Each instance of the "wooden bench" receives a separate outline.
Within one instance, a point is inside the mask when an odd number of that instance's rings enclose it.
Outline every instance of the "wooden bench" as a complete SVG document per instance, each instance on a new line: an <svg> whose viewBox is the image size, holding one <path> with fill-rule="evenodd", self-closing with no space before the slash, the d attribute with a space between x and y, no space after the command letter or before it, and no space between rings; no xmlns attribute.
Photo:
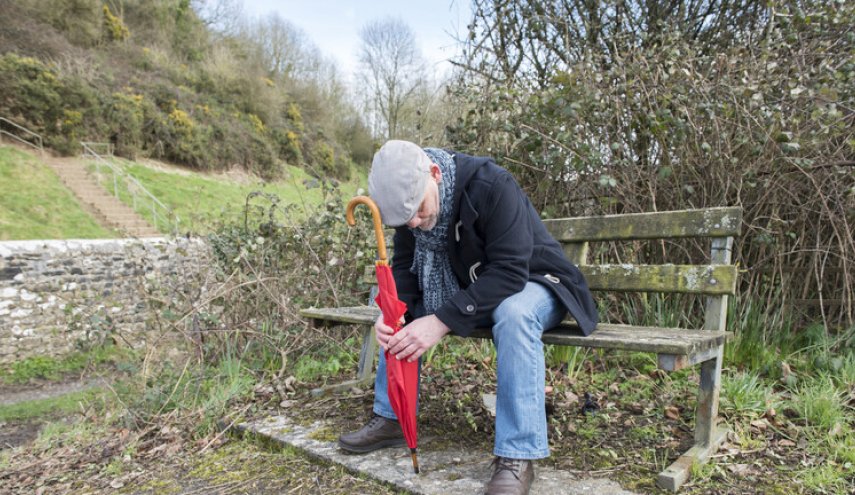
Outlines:
<svg viewBox="0 0 855 495"><path fill-rule="evenodd" d="M735 294L738 270L731 263L732 239L740 233L742 218L741 208L711 208L707 209L545 220L545 224L555 238L561 242L569 259L578 264L593 291L602 293L615 292L642 292L695 294L705 296L702 328L670 328L604 323L589 337L582 336L574 321L568 320L543 335L543 343L656 353L659 369L673 371L700 364L700 382L696 413L695 444L659 475L657 482L663 488L675 491L688 479L693 463L704 463L725 438L726 430L717 425L717 419L723 350L728 334L725 330L728 295ZM665 240L698 237L710 254L706 265L587 264L590 244L617 241ZM317 390L318 395L373 383L373 365L377 349L372 326L380 311L372 306L331 308L307 308L300 313L318 327L346 324L364 325L363 343L356 380ZM490 328L476 330L472 337L491 338ZM668 247L674 243L665 241L660 249L668 255Z"/></svg>

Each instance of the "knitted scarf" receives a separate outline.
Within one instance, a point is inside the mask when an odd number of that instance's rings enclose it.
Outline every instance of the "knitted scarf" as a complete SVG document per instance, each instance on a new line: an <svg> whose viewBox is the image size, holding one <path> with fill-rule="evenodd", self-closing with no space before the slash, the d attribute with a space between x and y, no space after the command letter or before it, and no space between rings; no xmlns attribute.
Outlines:
<svg viewBox="0 0 855 495"><path fill-rule="evenodd" d="M415 238L415 251L410 272L417 275L420 289L423 295L423 303L427 314L432 314L459 289L459 284L453 272L447 250L448 236L453 205L453 196L455 181L456 165L451 155L444 150L433 148L424 148L425 153L439 166L442 176L441 181L438 185L440 210L436 224L430 231L424 231L418 228L410 228Z"/></svg>

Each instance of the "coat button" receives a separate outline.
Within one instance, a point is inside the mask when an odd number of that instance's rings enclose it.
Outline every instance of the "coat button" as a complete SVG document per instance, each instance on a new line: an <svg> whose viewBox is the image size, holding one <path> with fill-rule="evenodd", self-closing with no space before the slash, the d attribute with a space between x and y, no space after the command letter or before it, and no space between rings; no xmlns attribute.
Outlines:
<svg viewBox="0 0 855 495"><path fill-rule="evenodd" d="M475 309L473 305L467 305L466 308L467 312L474 312Z"/></svg>

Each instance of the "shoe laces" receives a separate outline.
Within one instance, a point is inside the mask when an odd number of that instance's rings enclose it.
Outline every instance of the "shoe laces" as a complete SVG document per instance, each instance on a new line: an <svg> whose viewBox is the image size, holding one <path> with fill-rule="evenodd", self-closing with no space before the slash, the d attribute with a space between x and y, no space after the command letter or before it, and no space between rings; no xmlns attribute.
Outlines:
<svg viewBox="0 0 855 495"><path fill-rule="evenodd" d="M379 415L375 414L366 426L372 429L383 425L388 421L394 421Z"/></svg>
<svg viewBox="0 0 855 495"><path fill-rule="evenodd" d="M518 459L507 458L503 457L496 457L493 461L492 465L495 467L494 475L499 473L501 471L510 471L517 480L521 479L520 478L518 472L519 472L522 461Z"/></svg>

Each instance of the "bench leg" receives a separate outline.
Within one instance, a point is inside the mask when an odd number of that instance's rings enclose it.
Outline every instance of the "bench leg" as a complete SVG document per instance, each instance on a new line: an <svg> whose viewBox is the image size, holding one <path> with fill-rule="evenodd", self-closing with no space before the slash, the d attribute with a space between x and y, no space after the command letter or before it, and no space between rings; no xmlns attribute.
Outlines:
<svg viewBox="0 0 855 495"><path fill-rule="evenodd" d="M720 347L716 357L701 363L700 388L696 416L695 445L679 458L658 476L657 483L662 489L676 491L688 478L694 463L704 464L718 448L725 439L727 430L717 426L717 416L721 378L723 347Z"/></svg>
<svg viewBox="0 0 855 495"><path fill-rule="evenodd" d="M378 355L378 347L374 332L373 326L367 326L363 333L363 343L361 348L357 373L357 380L362 381L367 380L373 382L374 378L373 373L375 359Z"/></svg>
<svg viewBox="0 0 855 495"><path fill-rule="evenodd" d="M331 395L337 393L350 390L355 387L360 388L367 386L372 385L374 381L373 371L375 359L378 353L376 339L375 339L373 326L365 326L363 332L362 342L356 379L332 385L328 385L314 389L310 392L315 397Z"/></svg>

